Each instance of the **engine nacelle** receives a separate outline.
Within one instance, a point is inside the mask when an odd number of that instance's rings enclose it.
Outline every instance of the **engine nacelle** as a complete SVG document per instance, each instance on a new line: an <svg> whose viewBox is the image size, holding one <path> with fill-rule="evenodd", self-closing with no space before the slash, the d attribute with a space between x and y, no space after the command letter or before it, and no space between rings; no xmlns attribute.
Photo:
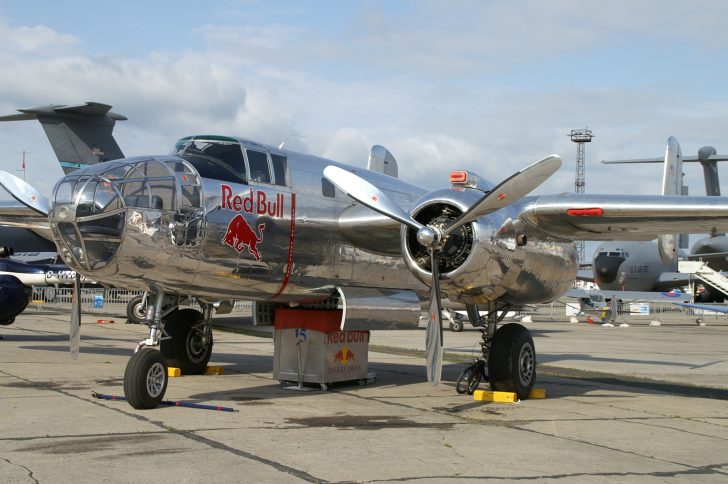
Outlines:
<svg viewBox="0 0 728 484"><path fill-rule="evenodd" d="M509 206L462 226L450 234L442 250L440 260L440 284L443 295L452 301L480 304L497 299L506 302L521 303L553 300L569 288L574 279L577 265L574 244L542 241L523 232L517 220L517 211ZM429 193L414 204L410 214L423 225L444 227L483 197L483 191L473 189L445 189ZM431 285L431 261L429 251L417 241L415 230L403 226L400 236L403 260L417 278L427 285Z"/></svg>

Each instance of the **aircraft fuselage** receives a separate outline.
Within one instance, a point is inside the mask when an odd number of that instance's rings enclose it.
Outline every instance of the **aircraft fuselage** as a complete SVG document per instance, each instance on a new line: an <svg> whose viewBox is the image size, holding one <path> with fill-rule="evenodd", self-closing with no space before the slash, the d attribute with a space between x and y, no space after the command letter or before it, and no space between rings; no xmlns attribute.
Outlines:
<svg viewBox="0 0 728 484"><path fill-rule="evenodd" d="M325 300L339 286L409 289L424 298L429 290L426 271L409 271L403 258L418 264L417 255L407 258L406 230L400 224L356 203L322 177L325 166L334 165L352 171L387 193L403 208L417 210L444 204L466 207L483 194L480 190L460 188L429 193L424 189L392 177L305 154L286 152L244 140L224 138L227 150L243 149L237 177L229 173L235 162L221 170L212 156L189 157L183 148L180 156L130 158L98 164L72 173L57 184L50 222L60 253L70 267L99 282L122 287L193 296L206 300L244 299L289 302ZM479 218L465 233L467 240L444 251L452 259L453 269L442 274L443 292L453 301L481 303L490 300L523 303L554 300L572 284L576 271L576 255L573 243L542 242L532 233L524 246L499 230L506 220L517 215L514 208L508 207ZM188 146L206 137L184 139ZM367 231L357 228L361 220L366 220ZM202 176L222 172L220 177ZM264 174L259 173L261 158Z"/></svg>

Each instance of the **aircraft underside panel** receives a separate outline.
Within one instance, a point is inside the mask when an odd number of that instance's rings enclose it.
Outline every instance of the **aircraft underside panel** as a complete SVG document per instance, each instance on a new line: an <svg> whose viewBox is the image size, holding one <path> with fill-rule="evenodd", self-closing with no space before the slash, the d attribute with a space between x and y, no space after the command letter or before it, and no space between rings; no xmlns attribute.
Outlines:
<svg viewBox="0 0 728 484"><path fill-rule="evenodd" d="M340 305L343 309L343 315L340 329L345 331L358 330L378 330L417 329L421 312L420 300L415 292L408 290L384 289L357 287L340 287L336 288L340 298Z"/></svg>

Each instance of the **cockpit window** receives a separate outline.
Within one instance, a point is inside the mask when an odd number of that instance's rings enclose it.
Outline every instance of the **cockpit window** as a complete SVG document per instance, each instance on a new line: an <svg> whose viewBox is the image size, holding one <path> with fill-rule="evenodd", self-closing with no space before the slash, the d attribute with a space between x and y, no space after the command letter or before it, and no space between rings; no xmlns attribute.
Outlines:
<svg viewBox="0 0 728 484"><path fill-rule="evenodd" d="M269 169L267 154L263 152L252 150L246 150L250 172L250 178L252 181L264 183L271 183L270 168Z"/></svg>
<svg viewBox="0 0 728 484"><path fill-rule="evenodd" d="M281 186L286 186L288 185L286 176L287 172L287 157L275 154L270 154L272 161L275 179L275 184Z"/></svg>
<svg viewBox="0 0 728 484"><path fill-rule="evenodd" d="M247 183L244 158L240 144L236 142L230 142L215 140L198 140L182 140L175 145L174 155L179 156L193 165L202 177L243 184Z"/></svg>

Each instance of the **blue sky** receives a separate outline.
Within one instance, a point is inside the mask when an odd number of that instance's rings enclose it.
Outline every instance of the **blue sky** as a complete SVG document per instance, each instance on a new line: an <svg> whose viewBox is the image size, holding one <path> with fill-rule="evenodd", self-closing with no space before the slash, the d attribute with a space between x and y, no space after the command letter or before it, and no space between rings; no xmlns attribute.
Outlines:
<svg viewBox="0 0 728 484"><path fill-rule="evenodd" d="M120 2L0 0L0 114L10 114L20 107L93 101L106 102L130 119L117 125L116 138L127 155L166 153L179 137L201 132L237 135L276 145L290 135L288 147L364 166L371 144L387 145L399 161L401 177L433 189L445 185L450 169L469 169L496 182L520 168L554 152L565 159L561 170L537 192L573 191L575 146L567 139L568 130L589 126L597 136L587 150L587 193L659 193L660 170L652 166L619 169L598 164L601 159L662 156L668 135L675 135L688 155L707 143L728 152L728 91L725 86L728 67L728 3L716 1L470 1L329 2L317 1ZM0 159L5 170L18 170L21 150L30 151L28 180L48 193L61 172L39 125L33 122L0 124ZM686 177L692 194L704 194L699 166L685 166Z"/></svg>

